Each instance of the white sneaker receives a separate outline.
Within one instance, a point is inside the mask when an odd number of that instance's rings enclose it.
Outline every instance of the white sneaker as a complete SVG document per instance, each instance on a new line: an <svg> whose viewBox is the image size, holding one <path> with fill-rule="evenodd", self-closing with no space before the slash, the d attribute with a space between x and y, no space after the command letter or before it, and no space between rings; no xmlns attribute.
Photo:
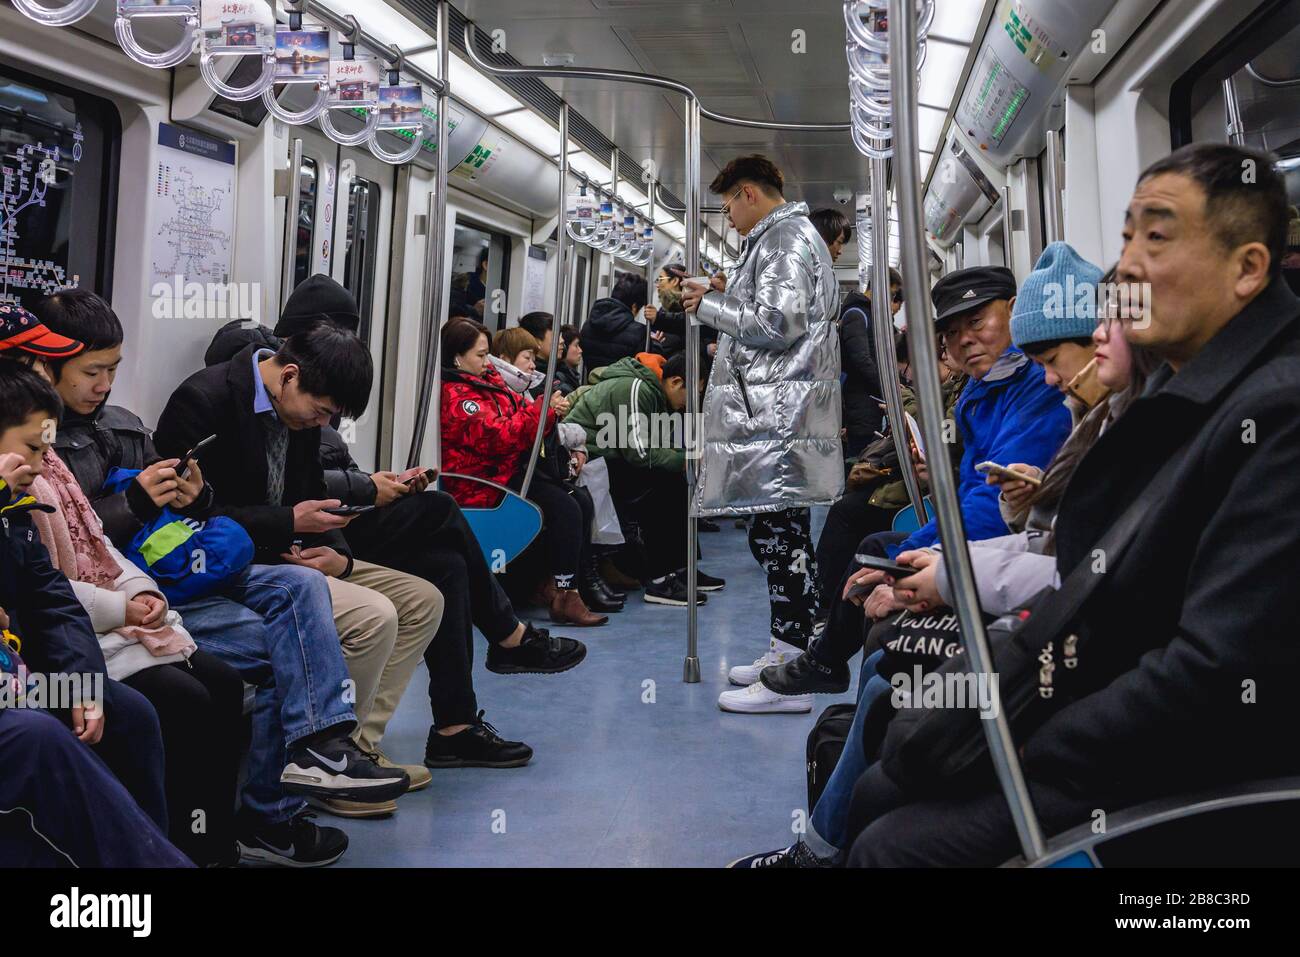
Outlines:
<svg viewBox="0 0 1300 957"><path fill-rule="evenodd" d="M746 687L721 693L717 704L722 711L735 713L809 713L812 708L812 694L783 696L769 690L759 681Z"/></svg>
<svg viewBox="0 0 1300 957"><path fill-rule="evenodd" d="M731 668L728 675L730 683L741 686L749 686L757 682L761 671L771 665L779 665L801 655L803 650L775 638L771 638L768 652L754 661L751 665L742 665Z"/></svg>

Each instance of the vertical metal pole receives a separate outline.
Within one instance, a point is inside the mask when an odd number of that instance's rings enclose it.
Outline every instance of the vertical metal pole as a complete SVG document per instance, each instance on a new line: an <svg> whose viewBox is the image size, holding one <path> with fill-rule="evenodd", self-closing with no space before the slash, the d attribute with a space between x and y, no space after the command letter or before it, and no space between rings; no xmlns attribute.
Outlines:
<svg viewBox="0 0 1300 957"><path fill-rule="evenodd" d="M647 293L647 303L653 303L655 298L655 290L657 273L655 252L652 244L651 252L646 267ZM648 193L649 201L647 213L647 220L652 230L655 224L654 213L656 186L656 181L652 178L648 184ZM650 351L651 347L650 335L651 331L650 323L646 322L646 330L645 351Z"/></svg>
<svg viewBox="0 0 1300 957"><path fill-rule="evenodd" d="M874 158L869 160L871 194L872 328L878 368L895 446L907 492L921 526L929 521L917 472L911 455L894 344L894 329L889 290L889 200L887 184L887 160Z"/></svg>
<svg viewBox="0 0 1300 957"><path fill-rule="evenodd" d="M560 136L562 147L559 159L559 181L556 232L556 296L552 322L552 339L541 402L541 411L529 461L520 491L521 496L527 496L538 463L550 406L551 394L554 387L560 337L560 328L567 313L569 281L569 239L566 224L569 167L568 154L569 104L563 101L560 113Z"/></svg>
<svg viewBox="0 0 1300 957"><path fill-rule="evenodd" d="M908 332L916 389L922 412L921 424L927 446L937 456L944 448L943 405L928 284L920 186L922 173L917 152L916 32L917 20L914 0L889 0L889 50L900 221L902 263L909 313ZM978 600L957 492L950 470L936 467L930 473L931 489L944 548L944 562L972 672L983 675L996 696L994 668ZM1026 861L1031 863L1044 855L1045 845L1004 712L999 704L995 719L982 721L994 766L1010 809Z"/></svg>
<svg viewBox="0 0 1300 957"><path fill-rule="evenodd" d="M1044 170L1044 207L1046 218L1046 236L1048 244L1064 240L1064 223L1061 176L1062 171L1061 140L1060 131L1050 129L1046 134L1046 166Z"/></svg>
<svg viewBox="0 0 1300 957"><path fill-rule="evenodd" d="M449 102L449 13L447 0L439 0L436 34L439 85L435 138L435 189L430 209L428 228L428 254L425 282L425 312L420 351L421 372L416 419L408 451L407 468L413 468L420 464L424 434L429 424L432 409L432 436L434 463L441 465L440 420L440 391L441 367L439 358L440 334L444 314L445 258L447 229L448 159L447 123Z"/></svg>
<svg viewBox="0 0 1300 957"><path fill-rule="evenodd" d="M1014 246L1014 236L1012 227L1011 202L1011 192L1009 186L1003 186L1000 190L1003 204L1003 215L1002 219L1004 246L1004 257L1007 268L1016 273Z"/></svg>
<svg viewBox="0 0 1300 957"><path fill-rule="evenodd" d="M283 310L294 288L297 242L297 225L300 197L299 197L304 144L303 139L299 137L292 140L290 164L285 182L287 182L285 218L284 243L282 263L280 309Z"/></svg>
<svg viewBox="0 0 1300 957"><path fill-rule="evenodd" d="M1225 104L1226 122L1226 134L1233 145L1245 145L1245 128L1242 116L1234 78L1230 76L1222 81L1222 87Z"/></svg>
<svg viewBox="0 0 1300 957"><path fill-rule="evenodd" d="M682 680L687 683L700 683L701 673L698 651L697 561L698 529L694 511L698 472L692 455L702 452L702 424L699 409L699 329L694 317L688 314L686 325L686 416L688 511L687 519L688 545L687 557L688 641ZM698 276L700 265L699 238L700 215L701 129L700 104L693 95L686 99L686 184L685 247L687 276Z"/></svg>

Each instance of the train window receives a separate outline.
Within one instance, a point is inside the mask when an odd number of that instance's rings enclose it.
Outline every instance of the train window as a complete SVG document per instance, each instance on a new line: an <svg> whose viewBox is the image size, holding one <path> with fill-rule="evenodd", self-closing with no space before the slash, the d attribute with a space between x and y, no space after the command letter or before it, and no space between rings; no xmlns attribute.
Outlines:
<svg viewBox="0 0 1300 957"><path fill-rule="evenodd" d="M116 173L121 124L116 110L109 101L0 66L0 157L4 169L0 199L0 302L27 303L59 288L74 285L111 296L111 272L116 196Z"/></svg>
<svg viewBox="0 0 1300 957"><path fill-rule="evenodd" d="M1286 278L1294 289L1300 289L1300 59L1295 55L1300 39L1300 0L1264 6L1260 14L1248 19L1177 82L1171 93L1171 123L1174 145L1199 140L1226 142L1231 139L1276 155L1285 174L1292 215L1287 254L1284 264Z"/></svg>
<svg viewBox="0 0 1300 957"><path fill-rule="evenodd" d="M304 157L299 172L299 186L297 210L297 223L294 276L294 288L310 277L313 251L318 178L317 173L317 162L309 157Z"/></svg>
<svg viewBox="0 0 1300 957"><path fill-rule="evenodd" d="M368 344L373 302L377 242L379 230L380 188L376 183L360 178L354 178L349 189L345 260L344 265L344 285L358 302L361 319L358 334Z"/></svg>
<svg viewBox="0 0 1300 957"><path fill-rule="evenodd" d="M503 328L508 302L508 286L510 244L508 236L467 223L456 223L454 240L451 287L451 304L476 310L492 331Z"/></svg>

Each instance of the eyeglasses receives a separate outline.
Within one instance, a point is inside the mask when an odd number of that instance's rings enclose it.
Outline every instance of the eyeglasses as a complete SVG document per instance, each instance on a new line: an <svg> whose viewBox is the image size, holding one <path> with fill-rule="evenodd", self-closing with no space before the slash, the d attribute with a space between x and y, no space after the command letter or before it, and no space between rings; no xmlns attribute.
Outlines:
<svg viewBox="0 0 1300 957"><path fill-rule="evenodd" d="M721 212L725 215L729 213L730 206L743 191L745 187L743 185L721 208Z"/></svg>
<svg viewBox="0 0 1300 957"><path fill-rule="evenodd" d="M891 299L892 303L900 305L904 302L904 296L902 291L898 290L891 294Z"/></svg>

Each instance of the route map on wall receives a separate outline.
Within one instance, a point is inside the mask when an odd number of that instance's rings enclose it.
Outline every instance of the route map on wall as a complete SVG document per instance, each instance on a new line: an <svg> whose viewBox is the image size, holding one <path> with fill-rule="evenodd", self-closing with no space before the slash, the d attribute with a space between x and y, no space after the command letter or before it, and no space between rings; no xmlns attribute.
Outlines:
<svg viewBox="0 0 1300 957"><path fill-rule="evenodd" d="M18 304L20 291L39 291L43 296L78 284L79 276L68 277L64 265L49 259L30 259L20 254L21 225L20 216L46 207L46 192L58 182L59 166L70 158L72 163L80 162L84 137L79 124L73 134L73 145L70 157L57 145L48 146L40 141L19 146L15 153L5 155L3 165L3 190L0 194L0 304Z"/></svg>
<svg viewBox="0 0 1300 957"><path fill-rule="evenodd" d="M155 204L150 283L171 285L177 275L185 282L223 285L229 283L232 270L235 208L235 144L165 124L159 124L159 157L154 181Z"/></svg>

